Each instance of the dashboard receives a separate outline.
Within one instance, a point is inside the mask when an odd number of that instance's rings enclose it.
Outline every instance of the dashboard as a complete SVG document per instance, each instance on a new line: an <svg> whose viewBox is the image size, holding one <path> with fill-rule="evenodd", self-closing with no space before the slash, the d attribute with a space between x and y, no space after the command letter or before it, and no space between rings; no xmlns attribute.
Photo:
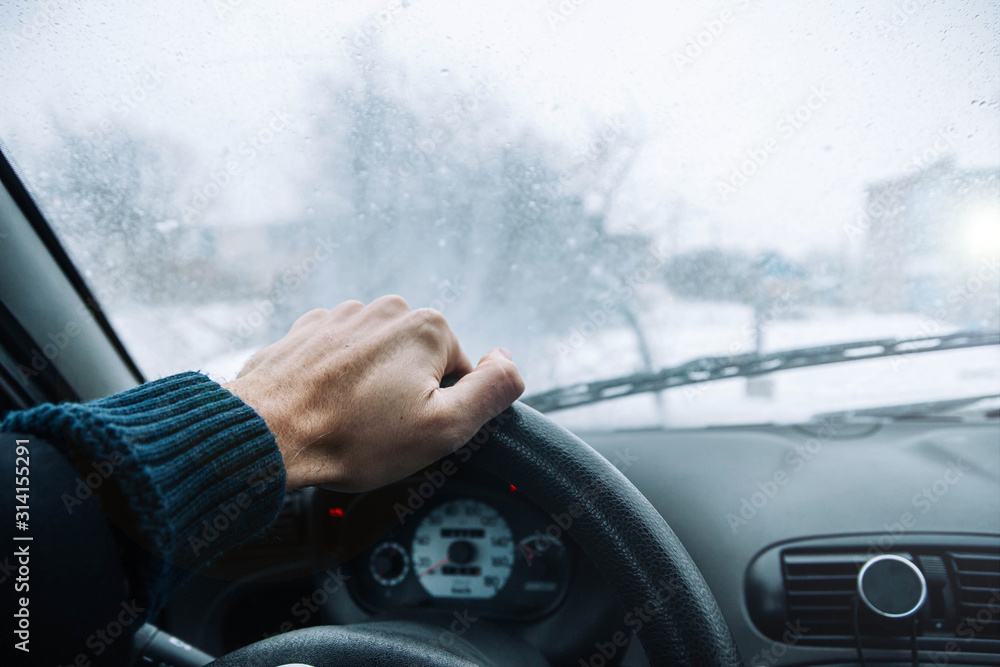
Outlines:
<svg viewBox="0 0 1000 667"><path fill-rule="evenodd" d="M522 497L514 486L493 480L467 478L436 487L430 473L358 497L344 507L342 494L318 493L316 503L326 512L324 538L330 549L347 560L351 595L358 604L372 614L433 607L448 610L460 608L488 618L530 620L549 614L564 600L580 555L559 527Z"/></svg>
<svg viewBox="0 0 1000 667"><path fill-rule="evenodd" d="M913 628L925 664L941 659L951 665L1000 665L1000 424L995 417L974 422L922 420L869 423L775 425L679 430L580 433L581 437L623 472L667 520L697 564L715 596L748 665L860 665L848 601L856 586L858 573L873 555L885 554L911 562L927 581L927 600L915 626L886 624L862 617L859 623L868 664L909 664ZM311 489L289 495L284 512L268 535L222 558L183 589L167 609L165 628L216 655L274 633L314 624L342 624L383 619L477 618L476 627L492 624L519 641L541 648L553 666L587 664L619 632L630 633L626 614L596 568L561 527L559 518L546 515L509 483L478 467L474 456L465 464L447 459L399 483L361 495ZM647 663L637 641L604 662L636 667Z"/></svg>

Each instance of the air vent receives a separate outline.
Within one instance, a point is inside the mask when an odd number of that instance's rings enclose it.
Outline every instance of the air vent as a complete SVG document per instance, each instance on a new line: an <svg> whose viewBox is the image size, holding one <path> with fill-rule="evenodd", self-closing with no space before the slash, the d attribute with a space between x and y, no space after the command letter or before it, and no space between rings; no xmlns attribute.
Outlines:
<svg viewBox="0 0 1000 667"><path fill-rule="evenodd" d="M947 557L956 582L957 614L960 623L956 631L959 636L975 636L987 639L1000 639L1000 614L995 613L1000 602L1000 552L948 552Z"/></svg>
<svg viewBox="0 0 1000 667"><path fill-rule="evenodd" d="M828 636L853 637L853 605L857 589L857 575L867 558L863 553L819 554L785 553L782 558L788 619L809 629L809 637Z"/></svg>
<svg viewBox="0 0 1000 667"><path fill-rule="evenodd" d="M996 654L1000 646L1000 537L911 533L889 553L872 548L874 539L870 535L818 538L774 546L759 553L748 569L746 583L747 609L757 629L775 641L786 641L790 633L796 634L794 643L806 646L851 647L856 645L855 610L857 606L857 625L866 648L908 652L915 621L920 650L961 650L963 655ZM924 601L914 616L893 619L876 613L863 603L858 604L857 580L860 569L876 555L895 555L910 561L922 573L926 585Z"/></svg>

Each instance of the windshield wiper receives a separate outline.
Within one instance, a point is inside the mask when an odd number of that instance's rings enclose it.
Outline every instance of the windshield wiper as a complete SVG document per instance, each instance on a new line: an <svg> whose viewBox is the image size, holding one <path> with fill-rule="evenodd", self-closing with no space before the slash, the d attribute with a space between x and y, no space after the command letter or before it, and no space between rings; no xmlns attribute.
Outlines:
<svg viewBox="0 0 1000 667"><path fill-rule="evenodd" d="M988 394L954 399L898 405L821 413L813 416L811 421L828 423L864 420L869 421L881 421L885 420L898 421L932 419L959 421L969 420L970 416L987 419L1000 417L1000 410L996 407L1000 401L1000 394Z"/></svg>
<svg viewBox="0 0 1000 667"><path fill-rule="evenodd" d="M520 400L541 412L550 412L594 403L624 396L660 391L686 385L738 377L752 377L790 369L902 355L1000 344L1000 331L972 330L943 335L903 339L880 339L787 350L761 355L755 353L727 356L714 356L698 358L680 365L652 372L643 372L597 381L566 386L538 393Z"/></svg>

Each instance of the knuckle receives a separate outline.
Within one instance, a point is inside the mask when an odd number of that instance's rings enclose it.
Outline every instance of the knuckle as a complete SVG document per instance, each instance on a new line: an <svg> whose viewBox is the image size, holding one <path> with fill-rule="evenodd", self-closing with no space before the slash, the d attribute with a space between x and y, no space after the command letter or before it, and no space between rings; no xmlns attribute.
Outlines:
<svg viewBox="0 0 1000 667"><path fill-rule="evenodd" d="M409 306L406 300L401 296L394 294L389 294L375 300L372 304L372 306L389 311L402 311L404 312L409 310Z"/></svg>
<svg viewBox="0 0 1000 667"><path fill-rule="evenodd" d="M360 301L356 300L350 300L342 302L337 308L340 309L357 310L363 308L364 304Z"/></svg>
<svg viewBox="0 0 1000 667"><path fill-rule="evenodd" d="M428 308L421 308L411 312L410 317L414 325L419 329L424 329L437 334L442 333L448 329L448 325L444 316L438 311Z"/></svg>
<svg viewBox="0 0 1000 667"><path fill-rule="evenodd" d="M295 321L295 325L308 323L323 317L329 313L328 309L320 308L313 308L302 315Z"/></svg>
<svg viewBox="0 0 1000 667"><path fill-rule="evenodd" d="M499 371L498 378L505 397L513 397L511 400L519 396L523 393L525 386L519 371L513 361L505 359L501 359L496 362Z"/></svg>

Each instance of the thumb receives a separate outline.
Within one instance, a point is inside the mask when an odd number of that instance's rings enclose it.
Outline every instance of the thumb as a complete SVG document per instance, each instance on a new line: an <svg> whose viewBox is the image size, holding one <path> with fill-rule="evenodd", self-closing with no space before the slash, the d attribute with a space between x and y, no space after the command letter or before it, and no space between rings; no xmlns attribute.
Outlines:
<svg viewBox="0 0 1000 667"><path fill-rule="evenodd" d="M468 441L484 424L510 406L524 392L524 382L508 351L502 348L496 348L483 357L475 368L464 376L453 386L439 390L438 395L442 401L440 409L452 418L456 432L456 441L452 443L458 446Z"/></svg>

